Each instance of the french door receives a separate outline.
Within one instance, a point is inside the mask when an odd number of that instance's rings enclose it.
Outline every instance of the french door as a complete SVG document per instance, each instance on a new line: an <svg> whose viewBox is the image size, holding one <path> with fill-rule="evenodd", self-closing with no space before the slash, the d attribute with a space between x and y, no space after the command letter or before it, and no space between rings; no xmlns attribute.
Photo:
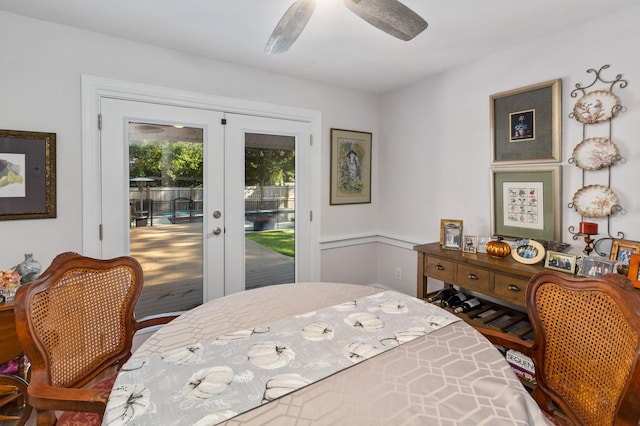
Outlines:
<svg viewBox="0 0 640 426"><path fill-rule="evenodd" d="M248 261L245 233L255 218L246 214L245 157L249 135L263 141L274 136L291 139L295 153L295 181L292 189L295 201L291 208L295 226L295 257L291 260L292 281L311 280L310 213L310 183L308 162L310 158L310 126L308 122L242 115L187 107L102 97L100 101L102 128L100 134L101 218L101 257L107 258L131 254L140 260L145 272L145 285L136 316L188 309L205 301L245 289ZM153 143L131 135L135 125L147 129L181 127L200 132L202 136L202 182L184 189L167 187L158 176L131 176L137 159L131 153L141 144ZM171 148L164 148L162 158L167 163L164 152ZM196 147L199 141L191 141Z"/></svg>

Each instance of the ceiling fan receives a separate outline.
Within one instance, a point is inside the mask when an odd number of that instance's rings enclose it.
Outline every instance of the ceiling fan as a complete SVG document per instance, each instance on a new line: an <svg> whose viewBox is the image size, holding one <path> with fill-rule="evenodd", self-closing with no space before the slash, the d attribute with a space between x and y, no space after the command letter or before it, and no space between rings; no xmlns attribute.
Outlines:
<svg viewBox="0 0 640 426"><path fill-rule="evenodd" d="M406 6L397 0L343 0L345 5L355 14L375 27L401 40L409 41L426 29L428 25L426 21ZM265 53L274 54L286 52L292 46L307 24L315 9L315 0L296 0L285 13L277 24L268 41L265 48Z"/></svg>

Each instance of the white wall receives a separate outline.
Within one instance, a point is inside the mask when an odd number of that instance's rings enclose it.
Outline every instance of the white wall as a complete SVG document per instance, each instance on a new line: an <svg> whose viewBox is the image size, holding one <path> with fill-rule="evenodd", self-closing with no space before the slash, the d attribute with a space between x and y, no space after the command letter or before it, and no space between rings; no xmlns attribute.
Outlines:
<svg viewBox="0 0 640 426"><path fill-rule="evenodd" d="M630 85L618 92L626 111L614 120L613 138L627 161L613 169L612 185L627 213L612 218L611 234L623 231L628 239L640 240L640 203L632 186L640 176L640 154L634 127L640 120L640 61L636 45L640 37L640 5L542 40L528 40L525 33L512 35L523 39L521 48L485 58L385 95L378 96L246 68L0 12L0 38L3 42L0 62L0 129L57 132L58 219L0 222L0 232L6 242L0 248L0 267L9 267L22 260L22 253L31 252L45 266L61 250L81 251L81 132L80 75L84 74L322 111L322 210L321 214L322 280L380 284L410 293L415 291L416 274L414 244L438 240L440 218L463 218L468 233L488 235L489 229L489 95L557 78L563 79L563 163L564 167L563 240L580 249L582 244L572 240L566 228L579 222L580 216L566 207L573 193L581 186L581 171L567 163L573 149L582 139L582 126L567 117L575 101L568 93L576 83L588 84L592 79L585 70L611 64L611 69L604 74L608 79L621 72ZM329 206L329 129L333 127L373 132L373 192L371 205ZM395 267L402 268L401 280L395 279ZM603 230L605 221L597 220Z"/></svg>
<svg viewBox="0 0 640 426"><path fill-rule="evenodd" d="M0 129L57 133L57 219L0 221L0 234L5 243L0 245L0 269L13 266L23 260L23 253L32 252L44 269L58 253L68 250L82 252L81 116L80 78L83 74L229 97L316 110L322 113L322 206L329 206L329 136L331 127L373 132L376 151L378 130L377 96L370 94L269 73L146 45L0 12L0 40L3 40L0 58ZM328 207L314 215L321 220L321 238L348 232L360 235L370 235L375 229L378 198L374 181L373 203L369 205ZM378 175L374 157L374 176Z"/></svg>
<svg viewBox="0 0 640 426"><path fill-rule="evenodd" d="M381 131L379 195L379 232L400 239L424 243L438 241L440 218L464 219L465 232L474 235L490 235L490 152L489 99L490 95L558 78L562 78L563 194L563 241L573 244L572 251L581 251L585 244L580 240L574 241L567 228L572 225L577 228L581 216L568 206L573 195L582 185L582 171L568 161L575 146L583 140L582 125L568 117L577 99L569 96L576 84L589 85L595 74L586 74L587 69L609 64L610 68L603 72L603 78L613 80L618 73L630 83L625 89L613 88L626 110L613 120L612 138L626 161L613 167L611 185L626 212L611 218L611 234L615 237L621 230L627 239L640 240L640 203L635 186L640 180L640 147L636 128L640 121L640 57L637 53L637 44L640 39L640 5L540 40L527 40L526 34L513 34L523 40L519 48L469 63L462 67L384 95L381 100ZM395 267L393 256L389 255L378 259L379 276L388 276ZM588 183L606 184L607 172L588 173ZM607 126L589 129L587 137L607 135ZM601 232L606 230L606 219L586 219L599 223ZM382 284L394 285L394 280ZM395 251L407 251L397 247Z"/></svg>

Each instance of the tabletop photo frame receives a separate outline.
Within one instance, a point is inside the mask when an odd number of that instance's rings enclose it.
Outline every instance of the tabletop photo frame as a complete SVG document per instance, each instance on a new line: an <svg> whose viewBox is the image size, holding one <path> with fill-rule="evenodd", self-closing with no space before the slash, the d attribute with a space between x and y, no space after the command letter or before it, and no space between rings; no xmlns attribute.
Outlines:
<svg viewBox="0 0 640 426"><path fill-rule="evenodd" d="M556 79L496 94L490 96L491 136L491 145L492 165L531 163L560 162L562 157L561 136L561 79Z"/></svg>
<svg viewBox="0 0 640 426"><path fill-rule="evenodd" d="M0 130L0 220L33 219L56 218L56 133L50 133L8 130Z"/></svg>
<svg viewBox="0 0 640 426"><path fill-rule="evenodd" d="M616 272L616 262L603 258L584 256L578 275L584 277L599 277L606 274Z"/></svg>
<svg viewBox="0 0 640 426"><path fill-rule="evenodd" d="M574 274L576 270L577 259L577 255L551 251L547 251L545 261L544 267L548 269L554 270L567 273Z"/></svg>
<svg viewBox="0 0 640 426"><path fill-rule="evenodd" d="M462 243L463 221L455 219L441 219L440 226L440 244L443 249L455 250L460 251L462 248Z"/></svg>
<svg viewBox="0 0 640 426"><path fill-rule="evenodd" d="M628 275L627 276L636 288L640 288L640 254L632 254L630 258Z"/></svg>
<svg viewBox="0 0 640 426"><path fill-rule="evenodd" d="M330 193L330 205L338 205L371 203L372 133L331 128Z"/></svg>
<svg viewBox="0 0 640 426"><path fill-rule="evenodd" d="M619 239L615 239L612 243L611 251L610 256L610 260L615 261L619 263L624 266L628 266L630 261L631 256L634 254L640 254L640 242L636 241L623 240Z"/></svg>
<svg viewBox="0 0 640 426"><path fill-rule="evenodd" d="M562 221L561 196L561 165L548 165L548 166L516 167L491 168L491 229L492 235L515 238L528 238L552 241L559 240L562 235L561 225Z"/></svg>

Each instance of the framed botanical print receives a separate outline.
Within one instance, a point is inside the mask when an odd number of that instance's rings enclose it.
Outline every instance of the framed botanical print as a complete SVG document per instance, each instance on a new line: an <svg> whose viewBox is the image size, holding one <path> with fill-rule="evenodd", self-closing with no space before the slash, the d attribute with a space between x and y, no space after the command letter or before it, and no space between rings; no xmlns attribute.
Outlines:
<svg viewBox="0 0 640 426"><path fill-rule="evenodd" d="M492 208L491 215L492 234L503 237L524 238L555 241L561 239L561 165L551 165L549 166L491 168L491 204Z"/></svg>

